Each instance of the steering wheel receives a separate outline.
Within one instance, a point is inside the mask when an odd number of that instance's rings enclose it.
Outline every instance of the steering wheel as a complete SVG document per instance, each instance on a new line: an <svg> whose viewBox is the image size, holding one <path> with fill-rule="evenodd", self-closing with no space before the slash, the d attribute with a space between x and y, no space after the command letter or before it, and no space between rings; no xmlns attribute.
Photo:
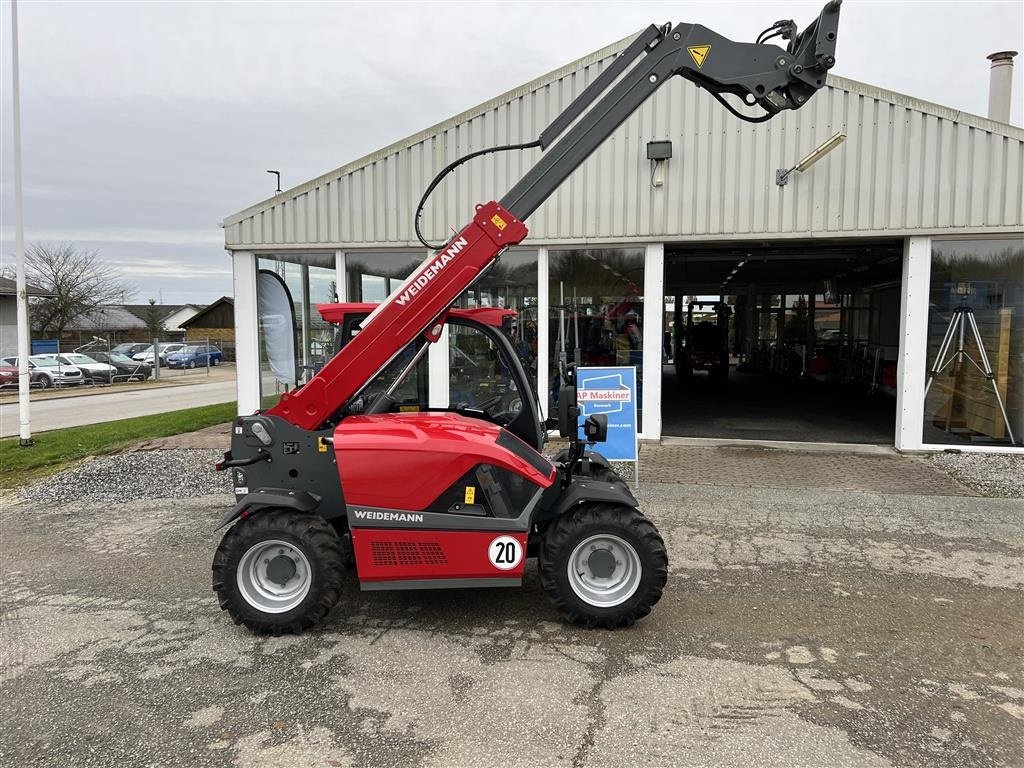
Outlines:
<svg viewBox="0 0 1024 768"><path fill-rule="evenodd" d="M510 392L502 395L494 396L483 403L478 407L482 410L496 422L501 425L505 426L515 419L522 409L522 402L520 397L517 392ZM491 409L500 404L501 410L492 413Z"/></svg>
<svg viewBox="0 0 1024 768"><path fill-rule="evenodd" d="M493 417L493 414L490 413L491 408L501 403L503 399L503 395L496 395L474 406L476 410L482 411Z"/></svg>

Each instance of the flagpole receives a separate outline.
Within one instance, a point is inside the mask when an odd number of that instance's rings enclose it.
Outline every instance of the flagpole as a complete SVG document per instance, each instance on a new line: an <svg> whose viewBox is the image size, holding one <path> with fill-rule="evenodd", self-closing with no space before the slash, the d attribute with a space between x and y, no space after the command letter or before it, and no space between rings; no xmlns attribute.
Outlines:
<svg viewBox="0 0 1024 768"><path fill-rule="evenodd" d="M16 242L17 346L19 377L18 401L19 405L19 442L21 446L32 446L29 394L31 383L29 369L29 328L23 219L21 139L20 112L19 61L17 18L17 0L11 0L12 68L12 96L14 185Z"/></svg>

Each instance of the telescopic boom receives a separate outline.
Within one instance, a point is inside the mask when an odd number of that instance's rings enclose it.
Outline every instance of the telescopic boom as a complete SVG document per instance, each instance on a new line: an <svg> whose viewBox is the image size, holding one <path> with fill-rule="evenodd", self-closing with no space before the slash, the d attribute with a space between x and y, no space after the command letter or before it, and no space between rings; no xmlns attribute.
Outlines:
<svg viewBox="0 0 1024 768"><path fill-rule="evenodd" d="M305 385L283 396L269 412L305 429L318 429L333 417L407 345L422 336L434 342L440 334L445 315L456 299L490 268L503 250L522 241L528 233L523 222L632 114L672 76L679 75L703 88L739 119L760 123L787 109L799 109L825 84L827 71L835 65L840 0L831 0L802 33L791 20L776 21L753 43L734 42L701 25L685 23L647 27L541 135L537 141L512 148L538 146L546 150L538 163L499 201L477 206L474 220L425 261L364 323L360 332ZM754 116L726 101L724 93L739 97L747 107L761 107L762 113ZM433 189L443 176L461 162L482 153L474 153L446 168L428 189ZM776 37L789 41L784 48L765 42Z"/></svg>

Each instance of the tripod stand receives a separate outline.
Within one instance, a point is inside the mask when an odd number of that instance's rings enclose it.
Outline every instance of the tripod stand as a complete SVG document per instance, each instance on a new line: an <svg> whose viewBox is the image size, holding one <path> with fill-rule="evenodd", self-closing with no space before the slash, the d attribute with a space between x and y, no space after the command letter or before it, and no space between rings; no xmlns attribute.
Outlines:
<svg viewBox="0 0 1024 768"><path fill-rule="evenodd" d="M992 369L971 307L963 303L954 309L934 364L930 370L925 392L926 398L936 375L955 362L960 362L965 359L975 366L991 384L1012 445L1016 442L1005 407L997 387ZM965 331L968 324L980 355L981 365L964 350ZM947 361L946 357L955 337L957 341L957 348Z"/></svg>

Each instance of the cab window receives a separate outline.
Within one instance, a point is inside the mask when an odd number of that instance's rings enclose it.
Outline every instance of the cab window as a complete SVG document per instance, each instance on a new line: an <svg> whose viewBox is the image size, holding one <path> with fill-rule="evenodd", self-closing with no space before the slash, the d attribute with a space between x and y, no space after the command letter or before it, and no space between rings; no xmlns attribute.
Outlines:
<svg viewBox="0 0 1024 768"><path fill-rule="evenodd" d="M477 327L453 322L449 324L449 394L450 404L453 409L472 409L484 411L501 423L508 423L523 409L522 399L514 381L511 370L502 352L492 339Z"/></svg>

